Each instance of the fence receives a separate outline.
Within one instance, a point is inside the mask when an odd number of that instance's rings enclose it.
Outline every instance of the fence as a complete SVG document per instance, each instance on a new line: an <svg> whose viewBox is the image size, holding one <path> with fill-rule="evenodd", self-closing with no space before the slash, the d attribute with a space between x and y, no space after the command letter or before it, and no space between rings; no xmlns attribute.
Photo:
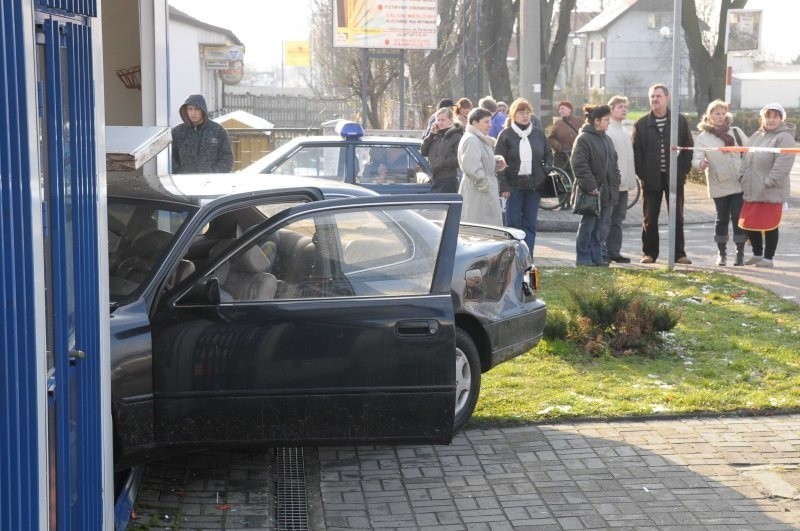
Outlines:
<svg viewBox="0 0 800 531"><path fill-rule="evenodd" d="M227 110L242 110L264 119L268 120L280 128L300 128L312 126L316 126L325 121L337 118L355 119L362 109L359 101L325 100L300 96L279 95L281 96L225 93L225 106Z"/></svg>
<svg viewBox="0 0 800 531"><path fill-rule="evenodd" d="M234 159L234 171L241 170L275 149L296 137L319 135L323 133L320 127L290 128L259 129L246 129L232 128L227 130L231 142Z"/></svg>

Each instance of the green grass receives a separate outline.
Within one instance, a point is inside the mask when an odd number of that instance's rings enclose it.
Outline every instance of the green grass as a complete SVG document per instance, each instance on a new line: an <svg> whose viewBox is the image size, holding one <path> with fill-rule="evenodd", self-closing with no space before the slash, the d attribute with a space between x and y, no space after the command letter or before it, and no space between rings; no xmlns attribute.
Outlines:
<svg viewBox="0 0 800 531"><path fill-rule="evenodd" d="M548 305L548 312L565 311L569 303L570 286L609 283L635 287L651 301L678 309L681 315L678 325L664 337L664 348L655 354L593 357L582 353L580 348L565 341L544 339L535 349L484 374L481 397L470 424L512 424L585 418L607 418L648 415L769 411L800 408L800 306L781 299L763 289L735 278L717 273L616 269L540 268L542 283L540 292Z"/></svg>

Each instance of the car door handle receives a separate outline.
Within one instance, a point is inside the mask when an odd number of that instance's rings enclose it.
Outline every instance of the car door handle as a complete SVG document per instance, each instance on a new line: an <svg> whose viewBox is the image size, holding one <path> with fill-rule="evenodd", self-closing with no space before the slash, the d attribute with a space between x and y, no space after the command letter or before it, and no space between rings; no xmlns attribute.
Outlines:
<svg viewBox="0 0 800 531"><path fill-rule="evenodd" d="M409 320L399 321L395 327L397 334L404 337L415 337L434 336L438 333L439 327L439 322L435 320L427 320L421 319L419 320Z"/></svg>

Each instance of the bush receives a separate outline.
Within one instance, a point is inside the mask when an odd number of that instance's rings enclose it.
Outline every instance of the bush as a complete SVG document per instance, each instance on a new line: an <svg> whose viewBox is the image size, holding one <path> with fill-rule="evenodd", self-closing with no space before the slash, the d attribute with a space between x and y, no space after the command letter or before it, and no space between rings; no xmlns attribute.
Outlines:
<svg viewBox="0 0 800 531"><path fill-rule="evenodd" d="M578 343L586 354L596 356L608 353L613 355L634 354L647 354L662 343L661 332L672 330L677 324L680 317L678 312L668 307L655 305L649 302L639 293L625 291L615 287L584 287L570 290L571 301L567 312L554 311L548 314L545 336L551 338L564 339Z"/></svg>

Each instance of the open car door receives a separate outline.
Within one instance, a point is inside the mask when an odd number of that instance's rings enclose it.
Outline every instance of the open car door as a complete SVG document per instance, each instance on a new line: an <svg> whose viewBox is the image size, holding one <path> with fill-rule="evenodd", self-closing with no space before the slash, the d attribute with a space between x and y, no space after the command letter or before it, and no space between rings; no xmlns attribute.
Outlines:
<svg viewBox="0 0 800 531"><path fill-rule="evenodd" d="M209 261L158 301L152 313L155 435L156 445L269 444L448 443L452 437L455 383L455 330L450 288L461 206L460 198L450 195L368 197L314 202L287 209L214 248Z"/></svg>

